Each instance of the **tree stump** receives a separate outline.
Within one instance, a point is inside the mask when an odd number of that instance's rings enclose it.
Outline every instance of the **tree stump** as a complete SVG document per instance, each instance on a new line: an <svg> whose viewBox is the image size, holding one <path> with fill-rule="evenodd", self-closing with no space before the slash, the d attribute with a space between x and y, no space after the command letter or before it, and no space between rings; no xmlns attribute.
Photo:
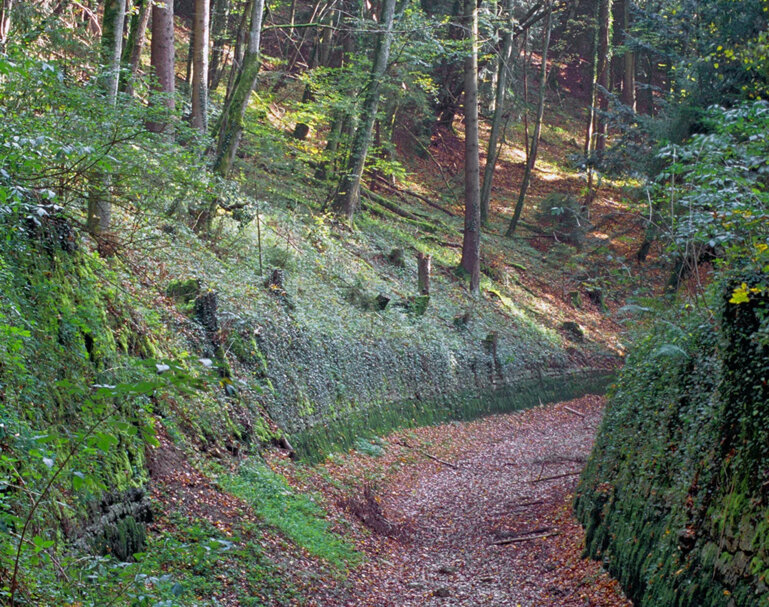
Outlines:
<svg viewBox="0 0 769 607"><path fill-rule="evenodd" d="M418 288L420 295L430 295L431 258L431 256L420 252L417 254L418 266Z"/></svg>

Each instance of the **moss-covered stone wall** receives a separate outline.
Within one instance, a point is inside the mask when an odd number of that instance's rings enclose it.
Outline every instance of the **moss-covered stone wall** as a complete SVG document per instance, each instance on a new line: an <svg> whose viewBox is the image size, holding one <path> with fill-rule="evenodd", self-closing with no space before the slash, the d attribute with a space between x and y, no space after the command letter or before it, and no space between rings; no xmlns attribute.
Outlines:
<svg viewBox="0 0 769 607"><path fill-rule="evenodd" d="M602 559L639 607L765 607L769 605L769 349L766 333L767 293L753 293L749 302L729 303L735 284L760 284L760 277L742 276L722 289L719 315L714 321L701 314L693 314L683 327L661 322L635 346L612 394L594 451L582 477L574 507L586 530L586 551L594 558Z"/></svg>

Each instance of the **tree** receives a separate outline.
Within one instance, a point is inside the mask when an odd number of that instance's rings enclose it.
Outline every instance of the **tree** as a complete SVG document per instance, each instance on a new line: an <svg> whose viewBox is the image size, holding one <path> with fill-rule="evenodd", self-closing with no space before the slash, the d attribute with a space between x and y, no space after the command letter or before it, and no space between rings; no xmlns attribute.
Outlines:
<svg viewBox="0 0 769 607"><path fill-rule="evenodd" d="M128 70L122 77L122 88L129 96L133 96L134 90L134 83L139 67L141 60L141 56L146 39L146 32L152 8L152 0L137 0L136 5L137 10L133 13L131 18L128 37L123 50L123 56L122 63L128 66Z"/></svg>
<svg viewBox="0 0 769 607"><path fill-rule="evenodd" d="M101 60L105 71L103 84L109 106L116 106L122 53L123 35L123 28L125 17L125 0L108 0L104 8L102 26L101 51ZM109 177L96 170L89 188L87 207L87 229L93 236L105 233L109 230L112 210Z"/></svg>
<svg viewBox="0 0 769 607"><path fill-rule="evenodd" d="M171 112L175 107L175 81L174 62L175 58L174 35L174 11L173 0L165 0L165 3L153 3L152 16L151 63L154 72L157 90L165 95L164 103ZM165 123L153 122L148 125L149 130L155 132L162 132L166 127Z"/></svg>
<svg viewBox="0 0 769 607"><path fill-rule="evenodd" d="M208 83L210 91L217 88L224 70L224 47L226 42L227 26L228 19L230 12L230 0L214 0L213 7L210 35L213 41L213 46L210 58L208 74Z"/></svg>
<svg viewBox="0 0 769 607"><path fill-rule="evenodd" d="M208 95L209 53L209 26L210 0L195 0L194 17L193 71L192 78L191 111L191 122L193 126L204 133L207 131Z"/></svg>
<svg viewBox="0 0 769 607"><path fill-rule="evenodd" d="M125 16L125 0L108 0L105 4L103 13L101 47L101 60L105 73L104 87L110 104L115 105L118 89L123 43L123 31Z"/></svg>
<svg viewBox="0 0 769 607"><path fill-rule="evenodd" d="M366 88L366 92L358 124L353 136L350 154L345 172L342 176L334 205L336 211L345 215L348 220L352 219L359 203L361 179L371 141L373 127L379 102L381 83L387 68L390 48L393 37L393 26L396 0L384 0L381 9L380 21L383 29L378 36L373 66Z"/></svg>
<svg viewBox="0 0 769 607"><path fill-rule="evenodd" d="M464 0L464 21L470 46L464 65L464 85L465 95L464 104L465 126L465 215L461 267L470 274L470 291L477 296L480 290L480 230L481 222L479 198L479 157L478 114L478 84L477 80L478 64L478 12L476 0Z"/></svg>
<svg viewBox="0 0 769 607"><path fill-rule="evenodd" d="M494 111L488 143L486 164L484 171L483 184L480 197L481 224L486 225L488 221L492 181L498 155L498 142L503 120L508 83L508 79L510 72L514 38L513 32L514 26L514 18L513 14L514 0L509 0L506 8L508 22L502 38L502 48L498 60L494 106Z"/></svg>
<svg viewBox="0 0 769 607"><path fill-rule="evenodd" d="M550 43L553 17L553 6L548 3L548 16L545 28L541 59L541 66L538 107L535 128L527 154L525 170L513 217L506 233L506 237L512 237L514 233L521 214L530 180L536 161L546 99L547 69L547 60Z"/></svg>
<svg viewBox="0 0 769 607"><path fill-rule="evenodd" d="M631 42L630 38L631 16L631 4L632 0L622 0L622 29L624 50L623 53L623 67L622 71L623 77L622 98L622 102L634 111L636 110L635 73L636 65L635 53L630 46Z"/></svg>
<svg viewBox="0 0 769 607"><path fill-rule="evenodd" d="M214 170L222 175L227 175L231 169L242 135L244 118L250 99L251 94L255 88L260 64L260 55L259 55L262 21L264 9L264 0L253 0L251 7L251 24L248 43L239 72L233 85L231 94L224 107L218 130L218 140Z"/></svg>
<svg viewBox="0 0 769 607"><path fill-rule="evenodd" d="M11 15L13 7L13 0L3 0L0 4L0 52L4 51L6 47L11 24Z"/></svg>

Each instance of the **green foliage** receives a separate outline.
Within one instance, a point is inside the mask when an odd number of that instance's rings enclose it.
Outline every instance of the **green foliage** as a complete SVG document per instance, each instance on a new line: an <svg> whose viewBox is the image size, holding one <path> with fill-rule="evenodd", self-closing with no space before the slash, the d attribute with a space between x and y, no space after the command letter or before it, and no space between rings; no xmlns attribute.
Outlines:
<svg viewBox="0 0 769 607"><path fill-rule="evenodd" d="M769 129L769 102L757 101L728 109L712 107L703 121L708 133L694 135L686 144L665 146L658 156L667 162L667 168L658 176L656 194L660 209L673 208L672 244L682 257L692 247L709 246L728 267L740 267L746 264L759 270L769 266L769 167L766 160L769 155L769 142L764 135Z"/></svg>
<svg viewBox="0 0 769 607"><path fill-rule="evenodd" d="M259 516L269 525L279 530L288 538L313 555L323 559L336 568L342 570L359 562L360 557L349 542L335 534L332 530L328 515L317 501L317 496L296 493L282 476L270 469L266 464L256 461L249 461L241 465L237 474L220 478L220 482L225 489L244 499L252 505Z"/></svg>

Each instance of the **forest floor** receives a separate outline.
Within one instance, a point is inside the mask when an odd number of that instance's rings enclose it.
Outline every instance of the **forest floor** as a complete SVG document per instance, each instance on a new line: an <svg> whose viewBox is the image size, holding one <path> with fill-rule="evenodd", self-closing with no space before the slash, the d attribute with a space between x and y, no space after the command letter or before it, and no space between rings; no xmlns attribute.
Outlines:
<svg viewBox="0 0 769 607"><path fill-rule="evenodd" d="M356 451L330 458L322 465L301 469L276 456L269 464L306 490L320 492L339 519L346 519L357 550L366 555L364 563L340 576L305 587L306 605L330 607L505 606L536 607L574 606L621 607L632 605L598 562L582 559L583 532L571 512L572 495L601 419L603 398L588 397L466 423L452 423L397 432L376 443L378 455L366 455Z"/></svg>

